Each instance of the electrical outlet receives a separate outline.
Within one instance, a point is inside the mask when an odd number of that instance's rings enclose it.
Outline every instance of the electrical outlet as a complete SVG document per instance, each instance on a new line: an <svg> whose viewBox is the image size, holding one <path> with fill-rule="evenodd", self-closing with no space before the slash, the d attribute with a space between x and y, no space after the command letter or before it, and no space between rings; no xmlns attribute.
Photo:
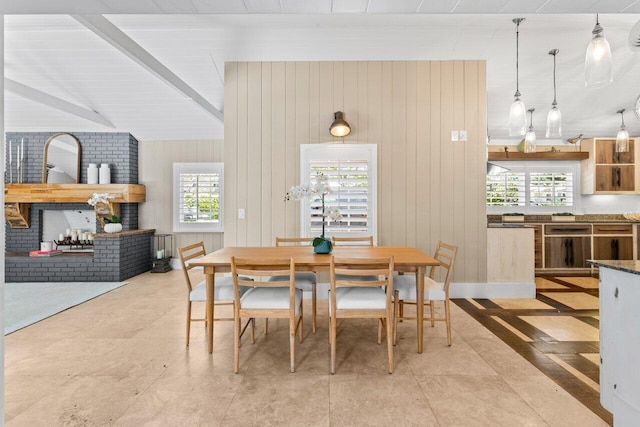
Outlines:
<svg viewBox="0 0 640 427"><path fill-rule="evenodd" d="M459 134L457 130L453 130L452 132L451 130L451 141L454 142L459 141Z"/></svg>
<svg viewBox="0 0 640 427"><path fill-rule="evenodd" d="M245 209L241 208L239 208L238 211L238 219L245 219Z"/></svg>
<svg viewBox="0 0 640 427"><path fill-rule="evenodd" d="M459 133L459 137L460 141L467 141L467 131L465 130L460 130Z"/></svg>

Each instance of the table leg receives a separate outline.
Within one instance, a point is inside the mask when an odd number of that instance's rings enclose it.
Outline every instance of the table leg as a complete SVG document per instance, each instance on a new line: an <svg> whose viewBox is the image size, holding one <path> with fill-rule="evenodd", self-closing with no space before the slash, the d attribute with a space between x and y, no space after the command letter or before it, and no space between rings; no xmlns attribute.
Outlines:
<svg viewBox="0 0 640 427"><path fill-rule="evenodd" d="M417 332L418 353L422 353L423 349L423 335L424 321L423 323L424 315L424 280L426 272L426 266L419 266L416 270L416 290Z"/></svg>
<svg viewBox="0 0 640 427"><path fill-rule="evenodd" d="M213 349L214 313L214 299L213 301L215 282L215 270L211 273L206 275L206 303L205 307L206 311L207 331L208 345L208 352L212 353Z"/></svg>

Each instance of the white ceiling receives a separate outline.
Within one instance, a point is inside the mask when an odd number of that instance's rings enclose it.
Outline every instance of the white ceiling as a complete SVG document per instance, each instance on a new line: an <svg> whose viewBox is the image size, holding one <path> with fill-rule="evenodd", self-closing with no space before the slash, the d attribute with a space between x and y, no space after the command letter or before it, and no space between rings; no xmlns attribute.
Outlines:
<svg viewBox="0 0 640 427"><path fill-rule="evenodd" d="M640 124L631 111L640 92L640 54L631 52L626 43L631 29L640 18L640 0L488 0L322 0L149 0L145 1L107 0L64 1L24 0L0 5L0 12L20 14L5 16L5 77L103 115L116 129L65 113L6 91L5 127L7 131L128 131L141 140L207 139L224 137L222 123L198 107L191 99L166 84L65 13L100 13L217 108L224 110L223 77L224 61L365 60L414 60L487 59L488 129L493 140L506 139L507 112L515 90L515 26L510 19L522 16L527 18L520 28L520 90L527 108L535 107L534 124L541 138L552 99L552 58L547 52L553 48L561 49L557 59L558 103L563 115L563 136L615 136L621 121L615 110L627 107L625 118L631 135L640 135ZM599 18L612 49L614 61L614 84L602 89L584 88L584 56L595 21L594 11L605 12Z"/></svg>

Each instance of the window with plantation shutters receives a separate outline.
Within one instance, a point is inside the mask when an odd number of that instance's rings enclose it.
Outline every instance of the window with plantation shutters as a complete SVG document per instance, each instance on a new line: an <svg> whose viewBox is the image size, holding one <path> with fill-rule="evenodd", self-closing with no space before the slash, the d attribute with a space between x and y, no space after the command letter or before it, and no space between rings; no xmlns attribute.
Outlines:
<svg viewBox="0 0 640 427"><path fill-rule="evenodd" d="M529 213L541 213L572 212L578 209L574 196L579 185L577 181L578 165L548 165L541 162L530 162L530 164L516 165L508 164L510 171L495 175L486 175L486 196L487 212L491 214L512 212Z"/></svg>
<svg viewBox="0 0 640 427"><path fill-rule="evenodd" d="M525 173L517 173L508 172L495 175L487 175L487 206L526 206L526 190Z"/></svg>
<svg viewBox="0 0 640 427"><path fill-rule="evenodd" d="M304 182L313 182L318 174L324 174L332 191L325 196L325 208L338 207L342 216L341 220L330 222L325 219L325 236L366 236L373 235L376 241L377 229L377 146L373 144L310 144L301 146L301 175ZM319 198L301 202L301 213L302 235L312 237L322 234L322 204Z"/></svg>
<svg viewBox="0 0 640 427"><path fill-rule="evenodd" d="M223 232L223 199L222 195L223 181L223 163L173 163L174 195L173 232Z"/></svg>

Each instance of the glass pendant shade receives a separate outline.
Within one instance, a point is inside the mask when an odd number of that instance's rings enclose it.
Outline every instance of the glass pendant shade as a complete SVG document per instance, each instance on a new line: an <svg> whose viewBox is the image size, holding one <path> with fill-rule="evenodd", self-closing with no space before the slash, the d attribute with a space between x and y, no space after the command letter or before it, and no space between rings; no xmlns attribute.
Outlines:
<svg viewBox="0 0 640 427"><path fill-rule="evenodd" d="M526 130L526 110L524 102L518 97L520 96L515 96L510 108L509 117L509 136L521 136L525 134Z"/></svg>
<svg viewBox="0 0 640 427"><path fill-rule="evenodd" d="M536 136L535 132L533 128L533 113L536 109L532 108L527 110L531 116L529 129L525 136L524 141L524 153L532 153L536 151Z"/></svg>
<svg viewBox="0 0 640 427"><path fill-rule="evenodd" d="M554 104L548 114L547 119L546 136L547 138L560 137L562 136L561 119L561 111Z"/></svg>
<svg viewBox="0 0 640 427"><path fill-rule="evenodd" d="M617 111L618 114L621 114L621 126L616 138L615 150L617 153L624 152L629 152L629 134L625 127L624 120L624 116L625 108Z"/></svg>
<svg viewBox="0 0 640 427"><path fill-rule="evenodd" d="M590 87L603 87L611 84L613 80L612 73L612 59L610 46L603 33L603 30L599 23L598 22L592 32L593 37L587 49L585 61L585 86Z"/></svg>
<svg viewBox="0 0 640 427"><path fill-rule="evenodd" d="M623 128L618 133L616 139L616 152L628 152L629 150L629 134L627 130Z"/></svg>

